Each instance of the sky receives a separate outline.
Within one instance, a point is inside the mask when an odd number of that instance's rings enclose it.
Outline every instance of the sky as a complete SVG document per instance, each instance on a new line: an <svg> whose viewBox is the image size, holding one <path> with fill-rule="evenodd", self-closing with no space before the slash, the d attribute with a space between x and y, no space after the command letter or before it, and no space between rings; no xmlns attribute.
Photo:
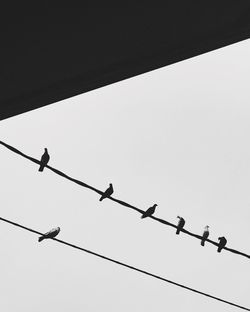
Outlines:
<svg viewBox="0 0 250 312"><path fill-rule="evenodd" d="M206 225L210 225L210 238L216 242L219 236L225 236L229 242L227 246L249 254L250 182L250 144L250 108L249 103L250 41L248 40L214 51L62 101L0 122L0 139L38 160L47 146L50 156L50 165L73 177L104 191L113 182L114 196L144 210L158 203L155 216L177 224L177 214L186 219L185 229L201 235ZM45 169L42 173L37 171L39 166L0 146L1 159L0 166L2 184L0 216L41 232L45 232L58 225L61 229L58 238L161 276L174 281L249 308L249 259L222 250L220 254L216 252L216 246L208 244L201 248L200 241L184 234L176 235L175 229L159 223L149 218L141 219L139 213L107 199L99 203L99 195L90 190L79 186ZM37 235L0 221L1 249L0 310L9 312L72 311L144 311L204 311L234 312L236 308L117 265L50 240L39 243Z"/></svg>

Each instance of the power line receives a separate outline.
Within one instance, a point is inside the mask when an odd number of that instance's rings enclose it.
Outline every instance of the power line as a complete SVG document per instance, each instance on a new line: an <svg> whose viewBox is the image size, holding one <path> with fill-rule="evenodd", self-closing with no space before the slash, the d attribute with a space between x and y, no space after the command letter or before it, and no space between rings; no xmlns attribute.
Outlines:
<svg viewBox="0 0 250 312"><path fill-rule="evenodd" d="M81 186L89 189L99 194L99 195L103 195L102 191L79 180L75 179L56 169L48 165L44 166L50 170L62 177ZM40 161L23 153L17 149L2 141L0 141L0 144L4 146L8 149L17 154L39 165L40 165ZM107 199L109 199L121 205L134 210L140 213L140 214L144 213L144 211L132 205L121 200L117 199L113 197L107 197ZM163 219L153 216L148 216L152 219L163 224L177 229L177 225ZM223 249L235 254L245 257L249 259L250 259L250 255L232 248L224 247L223 248ZM198 235L187 230L183 228L184 229L180 229L181 232L190 236L198 239L201 240L202 236ZM213 241L209 239L206 239L206 242L210 243L218 247L218 242Z"/></svg>
<svg viewBox="0 0 250 312"><path fill-rule="evenodd" d="M67 242L65 241L54 238L52 238L53 240L57 242L65 245L82 251L98 257L117 264L128 268L152 277L163 281L171 284L185 289L193 292L213 299L238 308L248 311L250 311L250 309L245 307L226 300L220 298L209 294L198 290L184 285L173 281L152 273L124 263L108 257L92 251ZM44 234L40 232L24 226L15 222L8 220L4 218L0 217L0 221L1 220L8 223L28 231L39 235L43 235Z"/></svg>

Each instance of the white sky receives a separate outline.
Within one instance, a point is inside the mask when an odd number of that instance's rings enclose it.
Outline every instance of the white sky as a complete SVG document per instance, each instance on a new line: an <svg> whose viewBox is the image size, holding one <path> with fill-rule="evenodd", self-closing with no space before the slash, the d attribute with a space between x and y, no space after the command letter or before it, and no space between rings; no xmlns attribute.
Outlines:
<svg viewBox="0 0 250 312"><path fill-rule="evenodd" d="M249 144L250 128L249 84L250 70L250 41L245 41L179 63L65 100L43 108L5 120L0 123L0 139L33 157L40 158L44 147L48 148L51 158L50 165L97 188L105 190L111 181L114 186L114 197L124 200L144 210L156 202L158 206L155 215L174 223L178 214L186 218L186 228L198 234L202 233L205 225L210 225L210 238L216 241L219 236L225 236L228 240L228 246L249 254L250 180L250 148ZM1 201L1 216L43 232L55 226L61 226L59 238L136 266L175 281L250 308L249 287L249 259L224 251L218 255L215 246L208 244L203 248L198 240L183 234L175 235L175 230L150 219L141 220L138 213L108 200L99 203L97 194L74 184L45 169L43 173L38 173L38 166L0 146L1 159L0 166L2 184ZM148 312L211 311L230 312L238 309L135 272L49 240L38 243L36 235L2 222L0 226L1 246L1 257L0 310L8 312L73 311L139 311Z"/></svg>

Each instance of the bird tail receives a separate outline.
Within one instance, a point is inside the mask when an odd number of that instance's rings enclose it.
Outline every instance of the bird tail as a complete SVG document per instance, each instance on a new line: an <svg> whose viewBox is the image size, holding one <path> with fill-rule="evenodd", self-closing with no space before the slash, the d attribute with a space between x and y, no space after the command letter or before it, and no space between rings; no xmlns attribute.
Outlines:
<svg viewBox="0 0 250 312"><path fill-rule="evenodd" d="M141 219L148 217L147 216L143 214L142 213Z"/></svg>
<svg viewBox="0 0 250 312"><path fill-rule="evenodd" d="M176 234L179 235L180 231L179 227L178 229L177 227Z"/></svg>
<svg viewBox="0 0 250 312"><path fill-rule="evenodd" d="M44 169L44 165L41 164L38 171L42 172Z"/></svg>
<svg viewBox="0 0 250 312"><path fill-rule="evenodd" d="M102 197L98 200L101 201L106 197L102 196L100 196Z"/></svg>
<svg viewBox="0 0 250 312"><path fill-rule="evenodd" d="M219 252L220 253L222 249L223 248L219 246L217 250L217 252Z"/></svg>
<svg viewBox="0 0 250 312"><path fill-rule="evenodd" d="M38 238L38 242L40 242L44 239L46 238L43 236L42 236Z"/></svg>
<svg viewBox="0 0 250 312"><path fill-rule="evenodd" d="M202 246L205 246L205 240L202 240L201 243Z"/></svg>

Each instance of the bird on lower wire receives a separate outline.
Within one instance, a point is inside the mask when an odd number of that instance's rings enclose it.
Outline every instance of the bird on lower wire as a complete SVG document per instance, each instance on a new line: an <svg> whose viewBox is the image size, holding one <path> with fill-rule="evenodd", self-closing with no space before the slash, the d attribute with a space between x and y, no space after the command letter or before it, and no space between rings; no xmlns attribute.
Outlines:
<svg viewBox="0 0 250 312"><path fill-rule="evenodd" d="M221 252L222 249L226 246L227 242L227 241L225 237L219 237L218 240L219 240L217 252Z"/></svg>
<svg viewBox="0 0 250 312"><path fill-rule="evenodd" d="M205 242L209 235L209 229L208 231L209 227L208 224L205 228L205 229L202 236L201 245L204 246L205 244Z"/></svg>
<svg viewBox="0 0 250 312"><path fill-rule="evenodd" d="M48 164L50 157L48 153L48 152L47 148L43 149L45 150L44 153L41 158L40 163L39 171L42 172L47 164Z"/></svg>
<svg viewBox="0 0 250 312"><path fill-rule="evenodd" d="M39 237L38 240L40 242L45 239L53 238L57 236L58 235L60 231L60 227L56 227Z"/></svg>
<svg viewBox="0 0 250 312"><path fill-rule="evenodd" d="M102 195L100 199L98 200L101 201L106 198L111 196L112 195L114 191L113 188L113 186L110 182L109 186Z"/></svg>
<svg viewBox="0 0 250 312"><path fill-rule="evenodd" d="M179 234L181 229L183 229L183 228L185 224L185 222L184 218L183 218L179 216L176 217L180 219L179 220L177 227L176 234Z"/></svg>
<svg viewBox="0 0 250 312"><path fill-rule="evenodd" d="M150 216L153 215L153 214L155 211L157 204L154 204L153 206L149 208L142 214L141 218L145 218Z"/></svg>

